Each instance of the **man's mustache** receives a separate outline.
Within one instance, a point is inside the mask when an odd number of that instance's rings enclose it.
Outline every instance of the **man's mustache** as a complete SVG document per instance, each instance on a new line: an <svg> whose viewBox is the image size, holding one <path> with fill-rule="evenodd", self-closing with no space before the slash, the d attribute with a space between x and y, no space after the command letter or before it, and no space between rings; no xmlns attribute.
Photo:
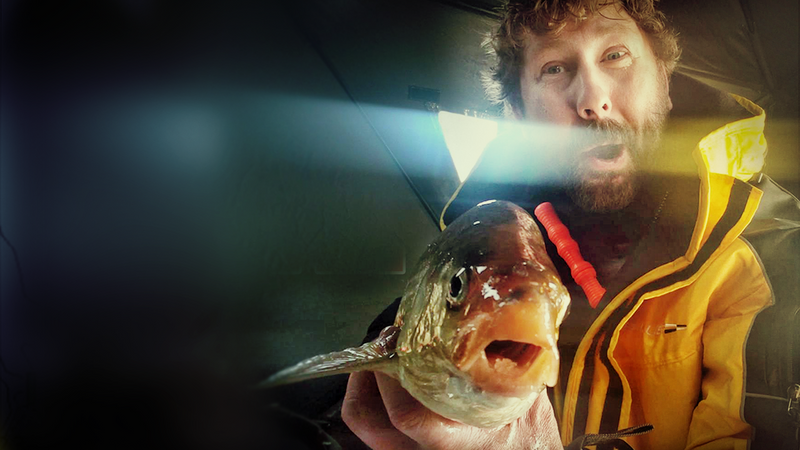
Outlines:
<svg viewBox="0 0 800 450"><path fill-rule="evenodd" d="M584 148L591 145L614 144L629 144L634 143L638 135L637 131L631 126L612 120L605 120L601 122L593 121L575 131L575 146L579 148Z"/></svg>

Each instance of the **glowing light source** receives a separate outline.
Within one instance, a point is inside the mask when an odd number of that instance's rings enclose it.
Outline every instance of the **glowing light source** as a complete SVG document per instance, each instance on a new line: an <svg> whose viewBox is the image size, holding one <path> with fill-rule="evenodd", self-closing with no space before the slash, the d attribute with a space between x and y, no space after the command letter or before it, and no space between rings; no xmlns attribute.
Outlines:
<svg viewBox="0 0 800 450"><path fill-rule="evenodd" d="M498 129L497 122L490 120L442 111L438 115L439 122L449 151L455 166L460 180L464 181L476 163L488 143L496 137Z"/></svg>

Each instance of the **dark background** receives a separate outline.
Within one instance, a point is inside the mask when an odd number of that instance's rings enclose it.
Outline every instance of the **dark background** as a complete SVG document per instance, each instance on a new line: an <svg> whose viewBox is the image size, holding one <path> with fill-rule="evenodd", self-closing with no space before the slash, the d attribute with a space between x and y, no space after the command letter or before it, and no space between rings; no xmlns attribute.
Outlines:
<svg viewBox="0 0 800 450"><path fill-rule="evenodd" d="M479 75L484 60L480 42L493 17L491 1L424 1L378 2L362 0L307 1L293 6L251 1L2 1L2 101L0 113L0 264L1 444L10 448L93 447L282 448L296 424L270 406L276 404L310 417L325 413L341 393L343 377L291 386L274 393L248 389L266 375L301 358L359 343L368 323L401 291L418 255L437 232L434 218L459 183L434 118L422 102L407 98L410 85L440 90L440 109L498 112L482 98ZM693 2L670 0L663 5L675 15L686 48L679 71L723 89L749 96L767 108L770 146L767 173L798 193L798 2Z"/></svg>

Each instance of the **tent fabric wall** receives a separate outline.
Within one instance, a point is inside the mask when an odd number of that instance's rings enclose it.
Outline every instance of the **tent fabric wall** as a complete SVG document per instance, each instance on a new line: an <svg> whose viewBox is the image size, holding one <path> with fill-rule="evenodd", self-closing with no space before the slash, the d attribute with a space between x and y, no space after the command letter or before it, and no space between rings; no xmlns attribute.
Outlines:
<svg viewBox="0 0 800 450"><path fill-rule="evenodd" d="M231 3L222 12L214 4L188 3L170 11L153 4L135 13L115 10L120 4L74 6L44 1L20 3L8 11L8 76L4 79L2 169L2 359L4 436L10 447L43 447L74 439L85 447L156 445L205 448L270 447L278 430L263 420L263 408L278 397L246 390L260 378L303 357L359 343L369 321L401 292L418 256L439 230L374 129L299 30L269 5ZM286 406L306 413L331 385L309 383L281 394Z"/></svg>

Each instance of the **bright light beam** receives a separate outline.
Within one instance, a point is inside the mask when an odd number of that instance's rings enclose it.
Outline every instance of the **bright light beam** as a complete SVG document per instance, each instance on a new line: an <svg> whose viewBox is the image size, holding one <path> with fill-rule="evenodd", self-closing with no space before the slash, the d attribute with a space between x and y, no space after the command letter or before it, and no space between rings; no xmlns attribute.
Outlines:
<svg viewBox="0 0 800 450"><path fill-rule="evenodd" d="M457 171L460 181L464 181L467 177L479 158L487 144L497 136L498 125L495 121L442 111L438 115L439 122L449 151Z"/></svg>

